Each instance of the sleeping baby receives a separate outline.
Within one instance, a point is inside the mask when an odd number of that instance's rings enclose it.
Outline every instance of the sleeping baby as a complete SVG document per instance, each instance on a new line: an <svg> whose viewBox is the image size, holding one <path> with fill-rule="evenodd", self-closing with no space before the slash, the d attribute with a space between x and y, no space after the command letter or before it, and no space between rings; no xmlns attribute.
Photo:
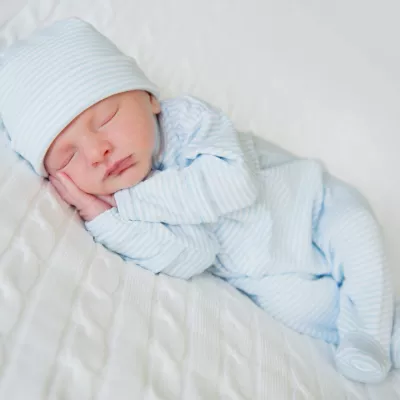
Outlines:
<svg viewBox="0 0 400 400"><path fill-rule="evenodd" d="M219 110L189 95L160 102L158 89L142 72L133 59L121 53L116 46L87 23L75 18L58 22L11 46L2 56L0 63L0 114L14 150L27 160L38 174L48 178L63 200L77 209L87 229L95 240L135 264L153 272L186 279L207 271L233 285L273 317L296 331L335 345L335 362L340 373L352 380L376 384L385 379L391 367L400 365L400 328L396 324L393 295L380 229L367 205L357 192L332 177L316 161L297 159L249 134L237 132L230 119Z"/></svg>

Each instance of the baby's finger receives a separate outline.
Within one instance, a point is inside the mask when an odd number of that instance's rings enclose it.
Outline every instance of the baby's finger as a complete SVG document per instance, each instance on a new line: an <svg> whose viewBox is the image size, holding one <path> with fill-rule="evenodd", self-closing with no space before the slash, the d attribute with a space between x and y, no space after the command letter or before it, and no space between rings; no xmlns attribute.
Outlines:
<svg viewBox="0 0 400 400"><path fill-rule="evenodd" d="M61 190L61 191L65 189L59 180L52 176L51 177L50 175L49 180L52 185L57 191Z"/></svg>
<svg viewBox="0 0 400 400"><path fill-rule="evenodd" d="M71 199L67 191L60 181L53 177L50 177L49 179L52 185L55 189L61 198L68 203L71 204Z"/></svg>
<svg viewBox="0 0 400 400"><path fill-rule="evenodd" d="M75 206L80 207L83 203L87 201L89 195L78 188L74 182L66 175L61 173L62 174L57 174L57 178L64 187L65 189L68 193L70 197L72 202Z"/></svg>
<svg viewBox="0 0 400 400"><path fill-rule="evenodd" d="M59 181L60 181L68 195L68 202L73 205L79 210L83 209L89 204L93 201L94 196L83 191L65 174L60 173L56 175Z"/></svg>
<svg viewBox="0 0 400 400"><path fill-rule="evenodd" d="M83 193L67 175L62 173L57 173L56 178L65 188L67 191L73 195L74 194L78 194Z"/></svg>

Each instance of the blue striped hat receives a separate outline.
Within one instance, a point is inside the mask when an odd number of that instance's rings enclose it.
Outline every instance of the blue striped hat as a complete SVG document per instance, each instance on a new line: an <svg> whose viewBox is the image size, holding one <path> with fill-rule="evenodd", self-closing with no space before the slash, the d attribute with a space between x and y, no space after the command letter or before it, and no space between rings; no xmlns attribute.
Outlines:
<svg viewBox="0 0 400 400"><path fill-rule="evenodd" d="M77 18L73 18L57 22L35 33L27 39L16 42L5 51L0 59L0 116L10 137L12 148L28 161L39 175L47 176L43 162L46 152L57 135L77 116L92 105L112 95L132 90L145 90L158 98L159 94L156 86L148 80L132 58L125 55L108 39L97 31L93 26Z"/></svg>

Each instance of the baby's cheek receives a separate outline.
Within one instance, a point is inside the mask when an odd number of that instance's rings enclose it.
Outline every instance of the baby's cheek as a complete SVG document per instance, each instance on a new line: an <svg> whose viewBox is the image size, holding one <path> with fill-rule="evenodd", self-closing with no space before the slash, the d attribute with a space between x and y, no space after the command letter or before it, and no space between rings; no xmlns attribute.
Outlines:
<svg viewBox="0 0 400 400"><path fill-rule="evenodd" d="M87 193L92 194L95 189L93 180L91 179L89 174L82 170L76 169L72 169L71 167L70 171L66 171L66 172L69 176L71 179L79 189Z"/></svg>

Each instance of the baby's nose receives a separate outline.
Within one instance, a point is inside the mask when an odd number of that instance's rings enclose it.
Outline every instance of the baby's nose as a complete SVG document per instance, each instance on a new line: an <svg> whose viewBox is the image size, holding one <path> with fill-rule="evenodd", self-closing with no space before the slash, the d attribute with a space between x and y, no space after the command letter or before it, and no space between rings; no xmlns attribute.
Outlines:
<svg viewBox="0 0 400 400"><path fill-rule="evenodd" d="M111 147L109 143L105 140L94 140L90 143L87 143L86 150L86 156L89 162L94 166L96 166L101 163L105 161L109 155L111 151Z"/></svg>

